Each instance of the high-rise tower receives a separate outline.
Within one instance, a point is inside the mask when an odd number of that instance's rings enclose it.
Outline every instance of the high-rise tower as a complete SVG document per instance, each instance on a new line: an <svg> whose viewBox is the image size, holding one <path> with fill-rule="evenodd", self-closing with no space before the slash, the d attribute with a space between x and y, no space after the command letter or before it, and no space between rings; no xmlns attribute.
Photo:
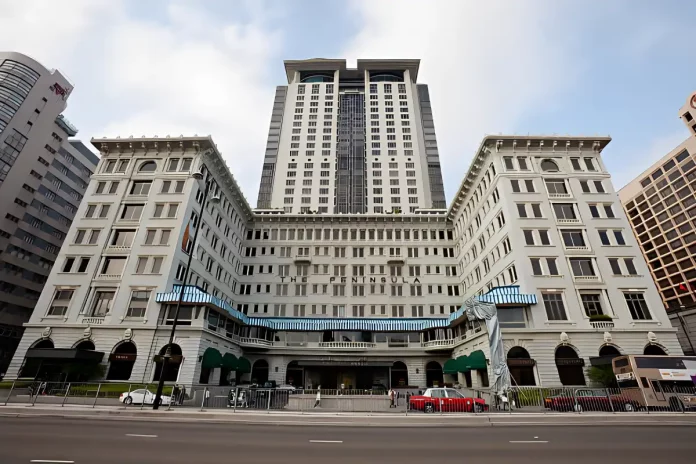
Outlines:
<svg viewBox="0 0 696 464"><path fill-rule="evenodd" d="M346 214L400 212L412 212L417 209L432 208L444 209L446 205L432 113L427 85L416 83L420 60L358 60L356 68L347 68L345 60L313 59L284 62L289 85L277 87L264 163L258 202L258 208L282 208L288 213L341 213Z"/></svg>

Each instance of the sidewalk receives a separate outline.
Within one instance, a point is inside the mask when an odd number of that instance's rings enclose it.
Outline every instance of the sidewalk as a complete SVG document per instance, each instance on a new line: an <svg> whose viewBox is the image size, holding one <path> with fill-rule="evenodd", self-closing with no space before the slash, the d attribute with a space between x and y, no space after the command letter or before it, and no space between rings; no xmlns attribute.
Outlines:
<svg viewBox="0 0 696 464"><path fill-rule="evenodd" d="M664 413L589 413L573 414L514 413L510 414L493 413L479 414L425 414L421 413L401 414L376 414L330 412L248 411L181 409L170 410L133 407L126 409L122 407L98 406L94 408L77 406L38 405L34 406L15 404L0 407L0 417L26 418L31 417L45 417L71 419L161 421L221 423L241 423L261 425L293 425L360 426L391 427L481 427L537 425L558 426L598 425L663 426L696 426L696 414Z"/></svg>

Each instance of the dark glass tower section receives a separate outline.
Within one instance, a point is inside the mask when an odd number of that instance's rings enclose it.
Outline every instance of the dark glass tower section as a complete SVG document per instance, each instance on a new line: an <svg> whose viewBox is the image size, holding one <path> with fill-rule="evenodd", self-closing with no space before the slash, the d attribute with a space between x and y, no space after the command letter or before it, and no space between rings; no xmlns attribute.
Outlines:
<svg viewBox="0 0 696 464"><path fill-rule="evenodd" d="M365 97L363 93L353 92L345 92L340 95L339 101L338 124L338 141L336 153L337 159L335 198L334 213L354 214L367 212L365 178L366 163L365 158Z"/></svg>

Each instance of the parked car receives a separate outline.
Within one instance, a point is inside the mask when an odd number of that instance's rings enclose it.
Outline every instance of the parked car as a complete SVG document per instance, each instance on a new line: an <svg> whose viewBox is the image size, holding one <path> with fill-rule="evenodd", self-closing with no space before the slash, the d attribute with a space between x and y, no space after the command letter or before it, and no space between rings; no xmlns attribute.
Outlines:
<svg viewBox="0 0 696 464"><path fill-rule="evenodd" d="M457 390L450 388L428 388L423 395L415 395L410 397L409 402L409 408L412 410L418 410L426 413L430 413L438 411L449 412L482 412L487 411L489 407L483 399L467 397Z"/></svg>
<svg viewBox="0 0 696 464"><path fill-rule="evenodd" d="M388 393L388 389L382 384L373 384L370 390L367 391L369 391L374 395L385 395Z"/></svg>
<svg viewBox="0 0 696 464"><path fill-rule="evenodd" d="M621 411L632 412L642 408L641 403L627 395L621 394L607 394L605 390L582 389L577 389L571 395L565 393L545 398L545 407L555 411L574 411L578 412L587 411Z"/></svg>
<svg viewBox="0 0 696 464"><path fill-rule="evenodd" d="M136 404L153 404L155 399L156 394L146 389L138 389L129 392L125 392L120 395L119 401L127 405L135 403ZM161 395L161 405L169 405L171 402L171 396Z"/></svg>

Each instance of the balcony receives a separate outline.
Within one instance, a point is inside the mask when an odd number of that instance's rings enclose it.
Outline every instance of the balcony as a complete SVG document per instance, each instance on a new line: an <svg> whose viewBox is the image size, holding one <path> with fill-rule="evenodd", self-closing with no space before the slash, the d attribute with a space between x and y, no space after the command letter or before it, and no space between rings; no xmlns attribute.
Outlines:
<svg viewBox="0 0 696 464"><path fill-rule="evenodd" d="M255 338L239 337L239 343L243 345L269 348L274 346L274 342L263 339Z"/></svg>
<svg viewBox="0 0 696 464"><path fill-rule="evenodd" d="M387 259L387 264L399 264L403 265L405 262L405 257L400 255L390 255Z"/></svg>
<svg viewBox="0 0 696 464"><path fill-rule="evenodd" d="M95 325L99 325L103 324L104 320L104 316L96 317L84 317L81 322L82 324Z"/></svg>
<svg viewBox="0 0 696 464"><path fill-rule="evenodd" d="M569 193L549 193L548 196L551 200L552 199L570 198L573 196Z"/></svg>
<svg viewBox="0 0 696 464"><path fill-rule="evenodd" d="M557 218L556 221L559 224L577 224L581 223L580 219L576 218Z"/></svg>
<svg viewBox="0 0 696 464"><path fill-rule="evenodd" d="M610 330L614 328L614 324L613 321L590 321L590 324L592 328L602 330Z"/></svg>
<svg viewBox="0 0 696 464"><path fill-rule="evenodd" d="M296 264L310 264L311 262L311 257L308 255L301 254L303 255L298 254L294 257L293 262Z"/></svg>
<svg viewBox="0 0 696 464"><path fill-rule="evenodd" d="M565 250L568 251L590 251L590 247L585 245L586 246L565 246Z"/></svg>
<svg viewBox="0 0 696 464"><path fill-rule="evenodd" d="M130 253L131 247L129 244L128 246L122 245L108 245L105 250L106 253L113 254L126 254Z"/></svg>
<svg viewBox="0 0 696 464"><path fill-rule="evenodd" d="M345 350L354 351L361 351L377 347L376 346L376 343L368 342L319 342L318 345L319 348L323 348L329 350L337 350L341 351Z"/></svg>
<svg viewBox="0 0 696 464"><path fill-rule="evenodd" d="M426 342L422 343L422 347L427 351L453 347L455 345L456 339L444 339L442 340L433 340Z"/></svg>

